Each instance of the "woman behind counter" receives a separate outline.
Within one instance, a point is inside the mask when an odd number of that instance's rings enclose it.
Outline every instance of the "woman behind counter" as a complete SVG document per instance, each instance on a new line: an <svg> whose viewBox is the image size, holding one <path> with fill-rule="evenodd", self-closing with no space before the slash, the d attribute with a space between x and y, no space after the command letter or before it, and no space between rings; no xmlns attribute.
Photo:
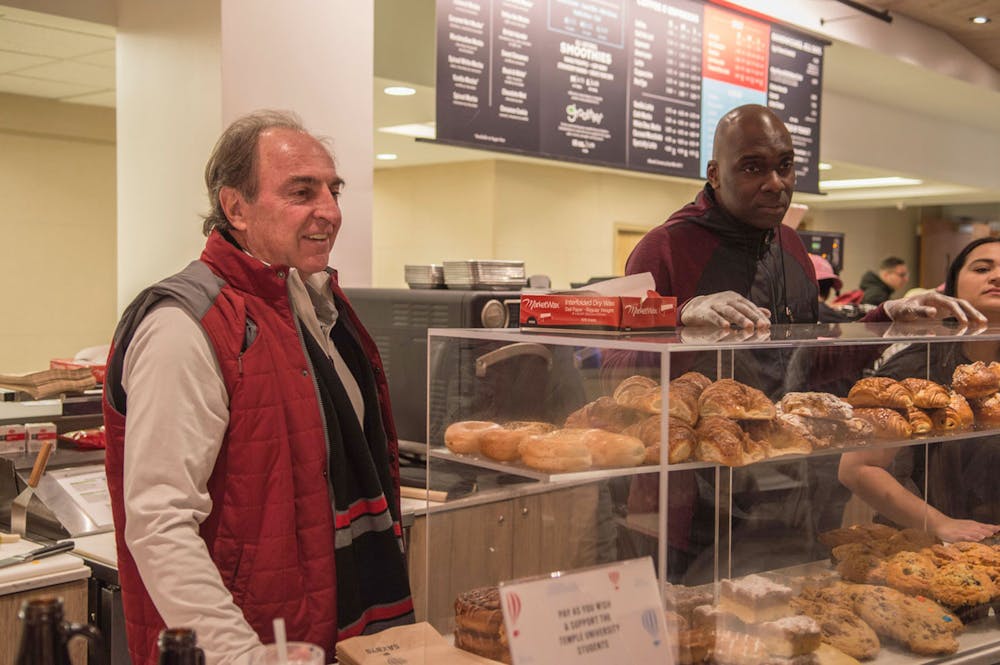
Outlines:
<svg viewBox="0 0 1000 665"><path fill-rule="evenodd" d="M995 475L1000 466L1000 441L993 437L984 441L980 439L930 445L928 464L923 463L924 447L918 446L847 453L842 456L839 469L839 480L880 514L902 526L922 528L926 517L927 530L944 541L981 540L1000 531L1000 491ZM969 243L950 265L945 286L945 294L966 300L986 316L992 325L1000 324L1000 238L982 238ZM955 366L977 361L989 362L1000 359L1000 342L963 342L931 345L929 369L927 345L916 344L892 356L876 373L898 379L923 376L942 384L949 385ZM924 486L923 469L929 470L927 504L917 491Z"/></svg>

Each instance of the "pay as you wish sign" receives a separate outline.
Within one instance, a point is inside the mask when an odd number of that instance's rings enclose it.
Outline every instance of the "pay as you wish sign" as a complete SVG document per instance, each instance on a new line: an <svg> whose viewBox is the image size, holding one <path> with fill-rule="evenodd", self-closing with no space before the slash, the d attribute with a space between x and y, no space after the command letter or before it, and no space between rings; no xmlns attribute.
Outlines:
<svg viewBox="0 0 1000 665"><path fill-rule="evenodd" d="M668 662L667 634L652 561L648 557L570 572L502 584L500 588L501 603L514 665L549 665L562 662L602 664L619 663Z"/></svg>

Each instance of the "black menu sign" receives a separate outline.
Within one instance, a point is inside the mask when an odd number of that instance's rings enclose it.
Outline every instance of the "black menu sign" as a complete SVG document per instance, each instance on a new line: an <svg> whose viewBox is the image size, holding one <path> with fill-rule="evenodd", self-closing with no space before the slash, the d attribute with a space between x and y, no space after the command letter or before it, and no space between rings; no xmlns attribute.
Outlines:
<svg viewBox="0 0 1000 665"><path fill-rule="evenodd" d="M692 178L703 178L716 122L727 110L745 103L767 104L786 122L795 142L798 190L818 192L818 148L823 41L782 26L698 0L437 0L437 141Z"/></svg>

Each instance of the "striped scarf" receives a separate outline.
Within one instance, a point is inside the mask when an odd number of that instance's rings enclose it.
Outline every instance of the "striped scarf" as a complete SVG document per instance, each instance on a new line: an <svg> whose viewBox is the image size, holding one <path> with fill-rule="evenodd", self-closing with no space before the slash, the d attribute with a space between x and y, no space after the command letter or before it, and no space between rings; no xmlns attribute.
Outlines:
<svg viewBox="0 0 1000 665"><path fill-rule="evenodd" d="M365 400L364 422L362 427L332 362L308 332L302 334L314 369L326 424L329 452L330 478L333 490L336 529L335 552L337 586L338 640L379 631L392 626L414 622L413 608L403 550L400 514L396 514L395 502L387 500L393 491L386 435L381 420L374 378L370 364L342 316L329 334L355 379Z"/></svg>

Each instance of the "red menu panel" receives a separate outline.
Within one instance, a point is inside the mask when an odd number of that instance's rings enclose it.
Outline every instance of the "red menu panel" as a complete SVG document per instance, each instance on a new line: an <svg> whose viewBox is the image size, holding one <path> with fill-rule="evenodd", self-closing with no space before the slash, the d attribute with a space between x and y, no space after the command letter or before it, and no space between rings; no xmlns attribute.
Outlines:
<svg viewBox="0 0 1000 665"><path fill-rule="evenodd" d="M766 90L767 80L770 28L769 24L706 5L704 13L704 44L702 62L702 73L704 77L759 91Z"/></svg>

